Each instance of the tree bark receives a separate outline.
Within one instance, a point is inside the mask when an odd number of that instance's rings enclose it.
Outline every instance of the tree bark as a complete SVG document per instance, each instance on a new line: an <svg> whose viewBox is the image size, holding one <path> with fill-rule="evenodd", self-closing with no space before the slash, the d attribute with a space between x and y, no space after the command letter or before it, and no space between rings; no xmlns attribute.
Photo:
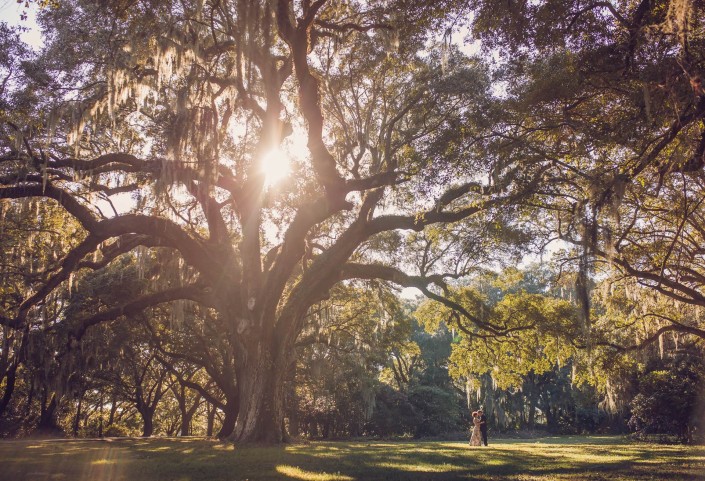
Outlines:
<svg viewBox="0 0 705 481"><path fill-rule="evenodd" d="M27 398L27 400L25 406L25 411L24 415L26 419L30 414L32 410L32 406L34 399L35 391L35 387L33 382L30 382L29 388L29 392Z"/></svg>
<svg viewBox="0 0 705 481"><path fill-rule="evenodd" d="M207 427L206 436L210 437L213 436L215 419L216 414L217 410L216 406L208 402L207 407Z"/></svg>
<svg viewBox="0 0 705 481"><path fill-rule="evenodd" d="M103 417L104 403L103 394L101 390L99 409L99 417L98 436L99 438L103 438L103 431L104 427L103 423L104 423Z"/></svg>
<svg viewBox="0 0 705 481"><path fill-rule="evenodd" d="M82 413L82 405L84 393L82 392L78 400L77 408L73 424L73 436L78 438L78 434L80 425L80 420Z"/></svg>
<svg viewBox="0 0 705 481"><path fill-rule="evenodd" d="M139 411L143 419L143 430L142 437L149 437L154 433L153 419L154 411L152 410L147 409Z"/></svg>
<svg viewBox="0 0 705 481"><path fill-rule="evenodd" d="M286 437L283 427L284 411L284 378L287 364L281 360L281 356L275 356L266 341L262 341L250 343L250 348L240 357L237 368L238 389L240 402L240 407L234 431L229 438L236 441L279 444L285 441Z"/></svg>
<svg viewBox="0 0 705 481"><path fill-rule="evenodd" d="M107 423L108 427L113 425L115 420L115 416L117 411L117 395L113 394L111 402L111 406L109 414L109 418Z"/></svg>
<svg viewBox="0 0 705 481"><path fill-rule="evenodd" d="M190 429L191 421L194 413L188 413L184 412L186 413L182 413L181 419L180 432L180 436L190 436Z"/></svg>
<svg viewBox="0 0 705 481"><path fill-rule="evenodd" d="M237 419L238 414L238 410L236 404L232 402L227 402L223 410L223 416L224 416L222 425L217 437L221 439L229 438L233 433ZM214 406L213 411L213 418L215 415L216 410Z"/></svg>
<svg viewBox="0 0 705 481"><path fill-rule="evenodd" d="M535 419L537 404L537 385L535 373L531 372L527 380L527 384L530 384L528 395L528 429L532 430L535 429Z"/></svg>
<svg viewBox="0 0 705 481"><path fill-rule="evenodd" d="M533 430L535 427L536 401L536 398L533 392L530 396L529 401L528 425L528 429Z"/></svg>
<svg viewBox="0 0 705 481"><path fill-rule="evenodd" d="M192 419L200 403L200 394L196 396L193 405L189 408L187 406L188 400L186 387L182 384L177 388L172 386L172 391L178 402L180 413L180 417L179 436L189 436L191 433L191 425Z"/></svg>
<svg viewBox="0 0 705 481"><path fill-rule="evenodd" d="M14 391L16 379L16 372L17 366L13 365L7 370L5 378L6 382L5 391L1 400L0 401L0 419L2 419L3 415L11 400Z"/></svg>
<svg viewBox="0 0 705 481"><path fill-rule="evenodd" d="M287 388L287 396L285 400L285 410L288 416L289 435L295 437L299 435L299 423L298 400L296 389L296 362L294 359L289 368Z"/></svg>
<svg viewBox="0 0 705 481"><path fill-rule="evenodd" d="M48 395L45 391L42 401L40 419L37 427L39 431L46 432L56 432L61 431L56 422L56 412L58 405L58 401L55 393L52 394L51 399L47 405L47 399Z"/></svg>
<svg viewBox="0 0 705 481"><path fill-rule="evenodd" d="M547 430L550 432L556 432L556 422L554 412L550 405L550 404L547 400L544 404L543 410L546 418Z"/></svg>

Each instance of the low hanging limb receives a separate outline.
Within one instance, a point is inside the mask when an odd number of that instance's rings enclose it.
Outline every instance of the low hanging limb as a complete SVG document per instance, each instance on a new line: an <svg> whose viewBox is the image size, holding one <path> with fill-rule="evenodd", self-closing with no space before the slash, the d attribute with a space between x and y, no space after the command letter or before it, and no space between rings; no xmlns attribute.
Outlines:
<svg viewBox="0 0 705 481"><path fill-rule="evenodd" d="M186 299L198 302L203 303L205 296L203 292L202 286L193 284L188 286L178 287L145 295L119 306L117 306L84 319L78 322L78 325L71 329L70 337L77 340L83 336L89 327L105 321L113 320L119 317L133 315L143 311L147 308L160 304L173 301Z"/></svg>
<svg viewBox="0 0 705 481"><path fill-rule="evenodd" d="M447 287L443 275L417 276L411 276L395 268L379 264L367 264L347 263L341 269L340 280L349 279L378 279L385 280L404 287L415 287L422 291L426 297L442 304L456 312L477 327L495 337L504 336L518 330L530 328L532 326L524 326L520 328L506 329L501 326L486 322L471 314L465 307L446 297L436 294L429 290L429 286L433 284L439 286L447 292ZM463 326L458 317L457 327L466 334L478 337L484 337L484 335L473 332Z"/></svg>

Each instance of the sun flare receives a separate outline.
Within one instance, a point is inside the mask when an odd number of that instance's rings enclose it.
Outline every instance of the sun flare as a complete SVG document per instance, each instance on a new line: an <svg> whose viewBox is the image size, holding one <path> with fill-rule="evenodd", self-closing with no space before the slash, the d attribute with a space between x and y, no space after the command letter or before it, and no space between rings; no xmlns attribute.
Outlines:
<svg viewBox="0 0 705 481"><path fill-rule="evenodd" d="M266 187L272 187L280 182L290 175L291 171L290 155L281 149L277 148L266 153L262 159L261 168L266 180L264 182Z"/></svg>

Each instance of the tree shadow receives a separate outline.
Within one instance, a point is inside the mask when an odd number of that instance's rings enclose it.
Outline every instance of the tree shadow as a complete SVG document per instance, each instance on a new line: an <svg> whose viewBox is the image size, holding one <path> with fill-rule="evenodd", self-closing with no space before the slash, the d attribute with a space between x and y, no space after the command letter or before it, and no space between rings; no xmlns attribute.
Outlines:
<svg viewBox="0 0 705 481"><path fill-rule="evenodd" d="M563 438L528 442L505 441L486 447L470 447L464 442L335 442L299 444L276 447L240 446L197 438L144 439L138 438L96 441L22 442L0 444L0 481L89 480L94 481L167 481L263 481L268 480L363 481L440 481L462 479L493 480L501 479L532 480L652 480L656 479L705 481L705 449L623 443L619 438L577 438L565 443Z"/></svg>

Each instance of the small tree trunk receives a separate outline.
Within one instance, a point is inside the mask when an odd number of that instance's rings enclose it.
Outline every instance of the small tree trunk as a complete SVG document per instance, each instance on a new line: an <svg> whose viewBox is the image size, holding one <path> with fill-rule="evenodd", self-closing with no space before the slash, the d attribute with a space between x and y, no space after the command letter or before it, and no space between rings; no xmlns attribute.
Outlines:
<svg viewBox="0 0 705 481"><path fill-rule="evenodd" d="M187 411L186 404L186 391L183 386L179 386L179 389L174 388L173 391L177 399L179 407L180 413L180 428L179 430L180 436L189 436L190 417Z"/></svg>
<svg viewBox="0 0 705 481"><path fill-rule="evenodd" d="M323 439L329 439L330 437L330 416L326 415L323 420L322 429L322 435Z"/></svg>
<svg viewBox="0 0 705 481"><path fill-rule="evenodd" d="M4 413L10 402L14 391L16 379L16 375L17 365L13 365L7 370L5 378L6 382L5 389L2 399L0 401L0 419L2 418Z"/></svg>
<svg viewBox="0 0 705 481"><path fill-rule="evenodd" d="M179 401L181 415L180 436L187 436L191 435L191 426L192 420L201 403L201 395L197 394L190 408L187 408L187 400L185 388L182 385L181 390L182 395Z"/></svg>
<svg viewBox="0 0 705 481"><path fill-rule="evenodd" d="M207 403L207 427L206 436L210 437L213 436L215 419L217 409L214 404Z"/></svg>
<svg viewBox="0 0 705 481"><path fill-rule="evenodd" d="M546 429L550 431L552 426L552 418L550 410L550 406L546 406L543 402L542 405L541 409L544 415L544 417L546 421Z"/></svg>
<svg viewBox="0 0 705 481"><path fill-rule="evenodd" d="M98 437L101 438L103 437L103 413L104 405L103 394L101 390L99 409L99 420L98 433Z"/></svg>
<svg viewBox="0 0 705 481"><path fill-rule="evenodd" d="M24 418L28 418L31 412L34 399L35 391L35 387L33 382L30 382L30 387L28 395L26 404Z"/></svg>
<svg viewBox="0 0 705 481"><path fill-rule="evenodd" d="M108 426L109 426L113 425L115 421L115 416L117 412L117 395L113 394L111 403L111 407L109 415L108 424L107 422Z"/></svg>
<svg viewBox="0 0 705 481"><path fill-rule="evenodd" d="M79 430L80 424L80 420L82 407L82 403L84 395L82 392L79 398L76 413L74 418L73 427L73 436L77 438Z"/></svg>
<svg viewBox="0 0 705 481"><path fill-rule="evenodd" d="M535 420L537 404L537 388L532 375L531 379L532 383L528 398L529 403L528 422L528 426L531 430L535 429Z"/></svg>
<svg viewBox="0 0 705 481"><path fill-rule="evenodd" d="M170 420L168 424L167 423L166 428L165 430L168 437L172 437L176 435L178 428L179 428L180 420Z"/></svg>

